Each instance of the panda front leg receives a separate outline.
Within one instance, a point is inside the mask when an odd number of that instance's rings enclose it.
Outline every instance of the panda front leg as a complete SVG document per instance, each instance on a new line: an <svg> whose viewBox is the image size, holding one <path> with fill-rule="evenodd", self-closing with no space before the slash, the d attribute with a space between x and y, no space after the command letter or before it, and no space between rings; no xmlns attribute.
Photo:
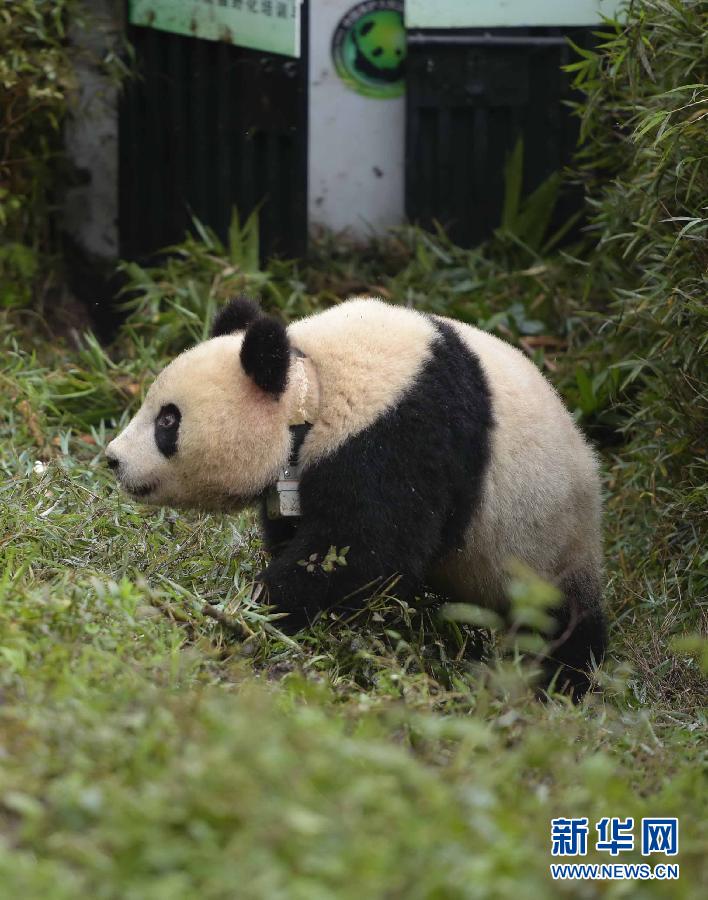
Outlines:
<svg viewBox="0 0 708 900"><path fill-rule="evenodd" d="M265 590L258 599L273 605L278 611L288 613L287 617L277 621L278 628L287 633L293 633L311 625L320 613L329 610L351 612L361 608L365 601L375 593L383 591L402 599L411 599L422 584L421 560L404 559L381 534L364 534L349 523L348 529L332 529L323 524L313 525L301 524L294 538L280 548L258 579Z"/></svg>
<svg viewBox="0 0 708 900"><path fill-rule="evenodd" d="M259 578L267 592L267 602L289 615L277 624L291 633L309 625L321 612L329 610L354 611L361 608L370 596L384 591L402 600L411 600L420 589L440 546L449 502L431 479L401 468L397 455L398 443L370 430L349 442L337 452L304 472L300 485L301 516L292 532L281 521L269 522L262 511L262 526L272 559Z"/></svg>

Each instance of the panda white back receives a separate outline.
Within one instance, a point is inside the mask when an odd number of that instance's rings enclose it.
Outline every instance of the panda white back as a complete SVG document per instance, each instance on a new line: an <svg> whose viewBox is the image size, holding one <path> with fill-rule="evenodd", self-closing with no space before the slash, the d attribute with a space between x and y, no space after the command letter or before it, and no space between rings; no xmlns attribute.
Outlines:
<svg viewBox="0 0 708 900"><path fill-rule="evenodd" d="M521 560L540 575L558 583L569 573L580 570L599 575L602 565L601 536L601 493L596 458L552 385L521 351L493 335L462 323L449 322L480 361L491 391L494 426L491 434L492 450L485 478L483 499L467 531L465 549L446 558L441 568L445 582L458 599L469 599L470 592L483 593L489 605L505 605L504 574L508 560Z"/></svg>

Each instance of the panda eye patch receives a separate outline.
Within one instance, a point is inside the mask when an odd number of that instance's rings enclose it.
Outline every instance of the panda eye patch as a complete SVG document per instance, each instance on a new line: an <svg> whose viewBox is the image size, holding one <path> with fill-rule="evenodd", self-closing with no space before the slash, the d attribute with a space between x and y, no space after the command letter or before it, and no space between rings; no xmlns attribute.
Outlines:
<svg viewBox="0 0 708 900"><path fill-rule="evenodd" d="M177 418L173 412L169 411L162 413L158 416L157 423L160 428L168 429L174 427L177 423Z"/></svg>
<svg viewBox="0 0 708 900"><path fill-rule="evenodd" d="M181 416L179 408L174 404L167 404L161 408L155 420L155 440L158 448L163 455L167 457L174 455L177 451L177 439Z"/></svg>

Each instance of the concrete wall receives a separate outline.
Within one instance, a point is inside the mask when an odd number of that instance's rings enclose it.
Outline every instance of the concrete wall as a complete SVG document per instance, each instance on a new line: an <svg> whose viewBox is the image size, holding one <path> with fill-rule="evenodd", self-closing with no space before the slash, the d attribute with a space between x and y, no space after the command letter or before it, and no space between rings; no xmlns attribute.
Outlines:
<svg viewBox="0 0 708 900"><path fill-rule="evenodd" d="M117 52L121 46L123 26L123 3L119 0L85 0L86 17L83 25L73 24L69 37L76 50L78 87L72 112L65 126L65 144L69 158L76 171L76 183L69 187L65 195L63 217L64 230L79 251L98 261L114 261L118 256L118 89L116 80L109 75L103 62L108 54Z"/></svg>
<svg viewBox="0 0 708 900"><path fill-rule="evenodd" d="M405 101L403 97L383 99L362 96L346 85L335 70L331 54L332 37L339 21L345 13L357 4L358 0L311 0L310 9L309 164L309 194L308 211L310 226L323 225L338 231L346 229L355 236L363 237L401 223L404 217L404 161Z"/></svg>

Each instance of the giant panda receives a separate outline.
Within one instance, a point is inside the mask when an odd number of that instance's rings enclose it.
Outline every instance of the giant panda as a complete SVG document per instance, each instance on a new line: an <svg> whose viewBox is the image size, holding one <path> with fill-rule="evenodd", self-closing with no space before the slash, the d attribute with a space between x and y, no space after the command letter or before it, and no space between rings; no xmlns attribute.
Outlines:
<svg viewBox="0 0 708 900"><path fill-rule="evenodd" d="M211 338L180 354L157 376L136 416L106 448L107 459L127 493L148 504L229 511L260 504L265 545L272 558L259 577L259 592L288 616L280 620L291 633L309 625L322 610L354 608L379 588L411 601L426 586L450 600L507 610L508 561L517 559L559 587L562 596L545 671L577 700L587 690L592 663L601 661L607 641L601 594L601 494L595 457L553 388L529 359L505 341L467 324L366 298L355 298L286 327L245 297L224 306L214 322ZM347 550L346 565L320 565L331 546Z"/></svg>

